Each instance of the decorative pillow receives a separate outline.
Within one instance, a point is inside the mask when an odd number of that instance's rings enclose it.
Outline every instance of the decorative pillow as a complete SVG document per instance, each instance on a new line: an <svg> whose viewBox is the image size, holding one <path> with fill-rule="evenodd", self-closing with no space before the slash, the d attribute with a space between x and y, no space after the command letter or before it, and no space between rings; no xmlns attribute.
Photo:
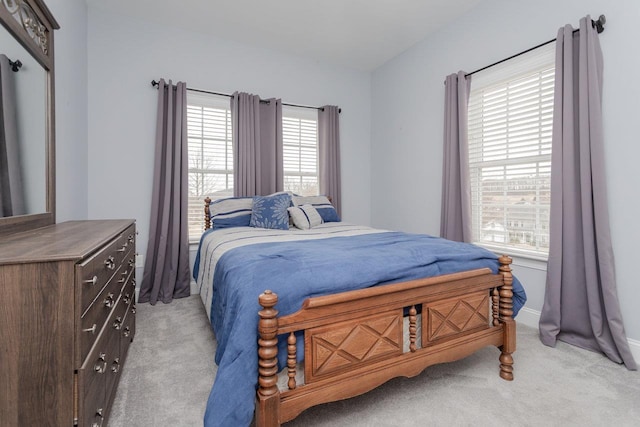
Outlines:
<svg viewBox="0 0 640 427"><path fill-rule="evenodd" d="M213 224L213 229L218 229L234 227L248 226L250 225L253 202L253 197L241 197L239 198L227 198L216 200L210 204L210 214Z"/></svg>
<svg viewBox="0 0 640 427"><path fill-rule="evenodd" d="M318 212L324 222L340 222L341 220L337 213L337 212L326 196L293 196L292 199L294 206L298 206L307 204L311 204Z"/></svg>
<svg viewBox="0 0 640 427"><path fill-rule="evenodd" d="M290 191L279 191L281 192L277 192L269 194L268 196L273 196L283 194L287 194L292 197L296 194ZM294 225L292 220L290 216L289 218L289 228L293 227ZM290 206L292 205L291 203Z"/></svg>
<svg viewBox="0 0 640 427"><path fill-rule="evenodd" d="M306 230L320 225L323 221L320 215L316 209L310 204L306 204L306 205L290 207L288 209L289 214L295 226L300 229Z"/></svg>
<svg viewBox="0 0 640 427"><path fill-rule="evenodd" d="M258 196L254 198L251 215L250 226L255 227L271 229L278 229L289 230L289 217L287 209L291 204L291 196L286 193L281 193L268 196Z"/></svg>

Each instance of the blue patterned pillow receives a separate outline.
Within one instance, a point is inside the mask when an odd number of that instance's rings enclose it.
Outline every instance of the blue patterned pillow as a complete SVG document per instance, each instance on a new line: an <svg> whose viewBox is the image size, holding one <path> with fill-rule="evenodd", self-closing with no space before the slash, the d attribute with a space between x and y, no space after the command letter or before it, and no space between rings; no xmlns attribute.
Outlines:
<svg viewBox="0 0 640 427"><path fill-rule="evenodd" d="M250 222L250 226L254 227L272 229L278 229L289 230L289 221L288 208L291 204L291 196L286 193L282 193L268 196L258 196L254 198Z"/></svg>

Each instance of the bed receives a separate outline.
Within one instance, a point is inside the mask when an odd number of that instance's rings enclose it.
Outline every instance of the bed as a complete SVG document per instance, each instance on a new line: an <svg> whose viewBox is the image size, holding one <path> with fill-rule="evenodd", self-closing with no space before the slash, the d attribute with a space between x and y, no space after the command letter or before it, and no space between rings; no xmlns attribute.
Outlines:
<svg viewBox="0 0 640 427"><path fill-rule="evenodd" d="M513 353L516 347L515 315L527 299L522 286L512 275L509 256L499 257L479 247L429 236L381 230L334 221L317 224L307 229L276 229L251 226L236 218L246 214L247 201L226 210L233 213L231 218L219 218L219 224L232 224L217 229L215 215L210 212L210 200L205 201L206 230L201 239L194 269L194 275L217 341L215 360L218 368L205 413L205 426L249 425L253 418L257 426L277 426L292 419L309 407L362 394L397 376L413 377L431 365L461 359L486 346L498 347L497 367L500 377L513 380Z"/></svg>

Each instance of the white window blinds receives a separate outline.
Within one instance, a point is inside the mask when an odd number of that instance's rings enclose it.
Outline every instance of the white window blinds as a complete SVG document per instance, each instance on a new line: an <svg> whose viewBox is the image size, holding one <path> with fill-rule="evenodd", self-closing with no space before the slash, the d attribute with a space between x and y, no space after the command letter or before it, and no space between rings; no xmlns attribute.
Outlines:
<svg viewBox="0 0 640 427"><path fill-rule="evenodd" d="M204 229L204 198L208 196L213 200L233 195L233 162L230 105L229 98L220 96L188 92L187 99L188 148L188 160L189 174L188 178L189 200L189 237L191 241L198 241Z"/></svg>
<svg viewBox="0 0 640 427"><path fill-rule="evenodd" d="M283 155L284 177L284 190L293 192L300 195L319 195L318 172L318 147L317 124L317 110L305 108L283 107Z"/></svg>
<svg viewBox="0 0 640 427"><path fill-rule="evenodd" d="M552 43L499 65L473 75L471 83L468 124L472 211L473 242L496 250L505 250L512 254L528 255L534 257L547 258L549 239L551 144L553 109L554 67L555 44Z"/></svg>

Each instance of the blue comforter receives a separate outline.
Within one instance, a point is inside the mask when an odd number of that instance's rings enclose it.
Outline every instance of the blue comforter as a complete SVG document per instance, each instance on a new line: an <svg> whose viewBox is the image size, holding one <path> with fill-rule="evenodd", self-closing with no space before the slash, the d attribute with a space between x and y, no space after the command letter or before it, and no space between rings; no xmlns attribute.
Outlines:
<svg viewBox="0 0 640 427"><path fill-rule="evenodd" d="M497 255L474 245L455 242L429 236L396 232L385 232L358 236L329 238L320 240L255 244L230 250L221 257L215 269L211 319L217 341L215 360L219 367L208 401L205 416L205 426L249 426L253 416L258 374L257 352L258 296L268 288L278 294L279 300L276 307L281 315L291 314L299 309L306 298L391 283L485 267L496 273L498 268ZM514 314L525 304L526 294L517 278L514 282ZM286 365L286 351L281 351L280 368ZM195 262L194 277L198 276L199 262ZM280 341L281 349L286 347L285 339Z"/></svg>

